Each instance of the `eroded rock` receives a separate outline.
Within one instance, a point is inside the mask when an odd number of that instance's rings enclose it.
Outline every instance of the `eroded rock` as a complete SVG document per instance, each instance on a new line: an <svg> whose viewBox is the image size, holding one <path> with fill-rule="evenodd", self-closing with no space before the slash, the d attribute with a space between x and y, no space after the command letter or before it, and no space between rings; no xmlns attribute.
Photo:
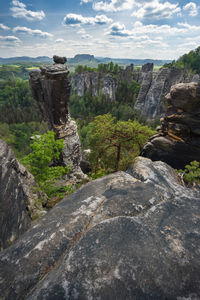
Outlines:
<svg viewBox="0 0 200 300"><path fill-rule="evenodd" d="M200 207L199 193L182 186L174 170L163 162L152 162L148 159L140 157L127 173L119 172L112 174L89 183L58 204L16 243L0 255L0 285L2 297L6 299L120 299L198 299L200 294L200 269L199 254L200 248L198 211Z"/></svg>
<svg viewBox="0 0 200 300"><path fill-rule="evenodd" d="M44 215L45 212L42 207L42 198L45 202L45 196L37 191L36 184L34 178L26 169L26 168L17 161L13 153L6 143L0 140L0 249L1 251L13 243L23 233L31 226L31 220L38 216Z"/></svg>
<svg viewBox="0 0 200 300"><path fill-rule="evenodd" d="M156 136L151 138L149 142L144 147L141 153L144 156L154 160L161 160L178 169L184 169L185 165L195 160L200 161L200 83L191 82L193 83L181 83L176 85L171 88L170 93L166 96L167 106L166 116L161 121L162 124Z"/></svg>
<svg viewBox="0 0 200 300"><path fill-rule="evenodd" d="M153 74L152 71L148 71L142 78L142 86L135 105L135 109L141 111L141 114L146 117L149 121L157 119L164 115L165 111L164 102L164 98L169 92L172 85L182 82L184 82L185 78L184 70L175 68L164 68L159 70L154 79L152 79ZM145 70L149 70L147 67Z"/></svg>
<svg viewBox="0 0 200 300"><path fill-rule="evenodd" d="M33 95L37 102L44 118L48 123L49 129L54 131L56 134L56 138L64 138L64 150L62 154L61 163L71 167L71 176L75 178L83 178L85 177L80 168L80 162L82 157L81 150L81 146L77 128L75 121L71 120L68 106L69 102L71 87L69 79L69 72L66 65L64 65L64 58L56 57L56 64L42 67L38 70L34 70L30 72L30 84Z"/></svg>

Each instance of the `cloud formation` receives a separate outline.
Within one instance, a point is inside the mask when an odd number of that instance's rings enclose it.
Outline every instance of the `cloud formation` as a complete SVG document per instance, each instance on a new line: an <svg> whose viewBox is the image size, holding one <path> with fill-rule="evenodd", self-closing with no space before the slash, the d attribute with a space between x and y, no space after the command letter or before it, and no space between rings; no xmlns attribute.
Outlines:
<svg viewBox="0 0 200 300"><path fill-rule="evenodd" d="M161 19L170 18L175 14L180 13L181 9L178 5L178 3L174 4L169 3L168 1L163 3L162 3L158 0L152 0L154 1L144 3L143 5L141 4L140 3L140 8L132 13L132 16L142 19L150 19L152 20L157 19Z"/></svg>
<svg viewBox="0 0 200 300"><path fill-rule="evenodd" d="M29 21L41 20L45 17L45 13L42 11L32 11L27 9L25 4L19 1L15 0L14 0L11 2L11 6L12 5L10 9L12 13L12 16L16 18L24 18Z"/></svg>
<svg viewBox="0 0 200 300"><path fill-rule="evenodd" d="M18 44L16 43L21 43L21 41L18 37L14 36L0 36L0 41L5 42L13 43Z"/></svg>
<svg viewBox="0 0 200 300"><path fill-rule="evenodd" d="M113 24L109 27L109 31L105 33L108 35L118 37L125 37L131 38L137 40L138 38L145 39L149 38L149 36L155 36L153 37L160 41L163 39L163 36L168 36L168 37L177 35L181 36L183 34L189 34L194 33L200 31L200 26L190 25L187 23L179 23L178 22L177 27L168 25L169 24L162 25L158 25L152 24L144 25L142 22L138 21L133 24L133 26L132 30L127 30L124 24L122 24L118 22Z"/></svg>
<svg viewBox="0 0 200 300"><path fill-rule="evenodd" d="M80 4L92 2L94 0L81 0Z"/></svg>
<svg viewBox="0 0 200 300"><path fill-rule="evenodd" d="M93 9L97 11L114 12L126 10L131 10L134 6L136 4L135 0L112 0L108 3L109 2L99 1L94 3L93 5Z"/></svg>
<svg viewBox="0 0 200 300"><path fill-rule="evenodd" d="M4 30L8 30L11 29L7 26L1 23L0 24L0 29Z"/></svg>
<svg viewBox="0 0 200 300"><path fill-rule="evenodd" d="M94 17L83 17L82 15L76 14L68 14L64 17L64 21L63 21L65 25L96 25L94 24L101 25L105 25L111 22L113 20L104 15L98 15Z"/></svg>
<svg viewBox="0 0 200 300"><path fill-rule="evenodd" d="M198 14L198 9L196 3L192 2L190 2L186 4L183 8L183 10L188 11L189 15L192 16L197 16Z"/></svg>
<svg viewBox="0 0 200 300"><path fill-rule="evenodd" d="M117 23L113 23L109 28L109 31L106 33L112 36L127 37L132 35L132 32L127 30L126 29L124 24L120 24L119 22L115 22Z"/></svg>
<svg viewBox="0 0 200 300"><path fill-rule="evenodd" d="M56 43L61 43L65 42L64 39L60 38L58 39L56 39Z"/></svg>
<svg viewBox="0 0 200 300"><path fill-rule="evenodd" d="M13 31L14 32L25 34L29 34L35 36L37 36L45 38L51 37L54 35L47 32L44 32L40 30L36 29L37 30L34 30L30 28L18 26L14 28Z"/></svg>

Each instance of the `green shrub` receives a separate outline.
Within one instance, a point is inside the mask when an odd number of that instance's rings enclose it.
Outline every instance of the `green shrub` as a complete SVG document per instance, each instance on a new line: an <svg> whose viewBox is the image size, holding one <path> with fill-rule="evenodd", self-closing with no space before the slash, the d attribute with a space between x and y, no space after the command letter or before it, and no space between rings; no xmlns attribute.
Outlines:
<svg viewBox="0 0 200 300"><path fill-rule="evenodd" d="M184 170L181 169L177 172L183 174L183 178L186 183L196 183L200 184L200 162L196 161L192 161L189 165L186 165Z"/></svg>
<svg viewBox="0 0 200 300"><path fill-rule="evenodd" d="M60 186L56 186L56 180L61 179L63 175L68 173L71 169L69 167L59 166L51 166L54 161L59 159L64 147L64 139L55 140L55 133L50 131L40 137L35 136L33 143L30 145L32 152L23 159L22 162L35 177L35 179L42 191L46 193L49 198L57 196L60 200L67 193L71 193L72 187Z"/></svg>

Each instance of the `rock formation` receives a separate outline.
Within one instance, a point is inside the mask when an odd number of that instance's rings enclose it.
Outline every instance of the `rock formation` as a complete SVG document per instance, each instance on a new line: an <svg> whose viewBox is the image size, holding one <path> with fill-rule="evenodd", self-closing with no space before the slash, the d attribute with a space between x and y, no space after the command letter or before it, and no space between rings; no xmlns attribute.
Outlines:
<svg viewBox="0 0 200 300"><path fill-rule="evenodd" d="M66 165L71 167L71 174L80 178L84 176L80 168L81 154L81 147L76 125L75 121L72 121L70 115L68 107L71 87L69 79L69 72L66 65L64 63L65 59L54 56L55 64L41 67L40 70L34 70L30 72L30 84L33 95L37 102L45 120L48 121L49 129L54 131L56 134L56 138L64 138L64 150L62 154L62 164Z"/></svg>
<svg viewBox="0 0 200 300"><path fill-rule="evenodd" d="M158 134L152 137L148 143L143 148L141 155L152 159L153 160L161 160L178 169L186 167L184 166L194 160L200 161L200 83L196 83L182 83L175 85L171 88L170 93L165 97L168 105L166 116L162 119L161 126L158 130Z"/></svg>
<svg viewBox="0 0 200 300"><path fill-rule="evenodd" d="M154 300L175 299L199 299L200 293L200 266L199 253L200 249L199 228L199 221L200 197L199 192L183 187L173 169L161 161L152 163L150 159L139 157L127 173L118 172L96 180L87 184L59 203L47 214L42 218L13 245L0 254L0 282L1 298L6 299L60 299L150 299Z"/></svg>
<svg viewBox="0 0 200 300"><path fill-rule="evenodd" d="M150 121L157 119L164 115L165 109L164 97L168 94L172 85L182 82L186 80L184 76L184 70L175 68L164 68L158 71L154 79L153 76L153 72L147 68L144 68L145 72L142 78L142 85L135 105L135 109L141 111L141 114L147 118Z"/></svg>
<svg viewBox="0 0 200 300"><path fill-rule="evenodd" d="M7 247L19 237L23 233L30 227L31 223L31 219L38 215L42 216L41 215L45 213L42 208L42 204L41 199L45 196L33 190L36 185L33 176L27 171L25 167L18 162L15 157L14 154L4 141L0 141L0 252Z"/></svg>
<svg viewBox="0 0 200 300"><path fill-rule="evenodd" d="M117 75L118 76L111 76L113 75L109 73L95 72L90 72L76 73L71 77L71 81L72 89L73 93L81 97L83 97L87 91L88 92L91 93L92 97L97 96L101 94L105 95L110 101L115 101L115 94L117 90L119 84L121 80L125 80L129 85L134 78L134 67L132 64L129 66L127 66L125 70L121 69Z"/></svg>

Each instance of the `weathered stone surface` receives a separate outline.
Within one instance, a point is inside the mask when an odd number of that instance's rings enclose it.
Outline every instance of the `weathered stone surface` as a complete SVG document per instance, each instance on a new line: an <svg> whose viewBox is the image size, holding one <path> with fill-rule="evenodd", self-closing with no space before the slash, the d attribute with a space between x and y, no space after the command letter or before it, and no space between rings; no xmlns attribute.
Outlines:
<svg viewBox="0 0 200 300"><path fill-rule="evenodd" d="M184 82L184 69L168 68L164 68L159 70L155 78L152 80L151 74L149 71L149 75L143 76L142 86L135 105L135 109L140 110L142 115L146 117L150 121L159 118L164 115L165 110L164 107L164 97L170 90L171 86L177 83Z"/></svg>
<svg viewBox="0 0 200 300"><path fill-rule="evenodd" d="M82 155L81 152L81 146L75 121L72 121L70 115L68 107L70 95L71 87L69 79L69 72L66 65L57 63L53 65L45 66L39 68L42 70L32 71L30 73L30 84L34 98L36 99L40 109L45 119L48 123L50 130L54 130L56 134L56 138L64 138L64 150L62 154L62 164L66 165L71 167L71 176L75 178L78 176L80 178L84 178L84 174L82 172L80 168L80 163ZM58 57L57 61L64 59Z"/></svg>
<svg viewBox="0 0 200 300"><path fill-rule="evenodd" d="M25 167L18 162L15 157L14 154L4 141L0 141L0 252L7 247L19 237L23 233L30 227L31 223L31 216L33 219L35 215L40 215L44 214L41 201L37 201L44 195L42 195L32 189L36 186L33 176L27 171Z"/></svg>
<svg viewBox="0 0 200 300"><path fill-rule="evenodd" d="M152 162L148 159L140 157L127 173L121 172L115 173L89 183L70 196L59 203L17 242L0 255L0 283L1 295L3 299L127 299L198 299L200 295L200 266L199 255L200 247L198 211L200 207L199 192L182 187L174 170L162 162Z"/></svg>
<svg viewBox="0 0 200 300"><path fill-rule="evenodd" d="M159 130L159 135L152 138L150 140L144 147L141 153L141 155L149 158L153 160L161 160L178 169L183 168L192 161L196 160L200 162L200 83L191 82L193 83L181 83L172 87L170 93L166 97L168 107L165 118L162 119L162 124Z"/></svg>
<svg viewBox="0 0 200 300"><path fill-rule="evenodd" d="M148 72L143 74L143 77L141 86L136 103L134 108L137 110L141 110L141 106L142 107L144 106L144 102L148 93L149 90L152 83L153 76L153 72L151 71Z"/></svg>
<svg viewBox="0 0 200 300"><path fill-rule="evenodd" d="M126 67L125 70L121 69L117 75L117 77L113 77L112 75L108 73L96 72L84 72L79 74L79 73L74 74L71 78L71 84L73 93L81 97L83 97L84 96L86 92L90 92L93 97L99 96L101 94L105 95L110 101L115 101L115 94L117 90L119 83L121 80L125 80L128 84L130 84L134 77L134 66L132 63L131 65Z"/></svg>
<svg viewBox="0 0 200 300"><path fill-rule="evenodd" d="M143 65L141 69L142 74L144 71L144 73L151 72L153 71L154 65L153 63L147 63Z"/></svg>
<svg viewBox="0 0 200 300"><path fill-rule="evenodd" d="M66 57L62 57L54 55L53 57L54 63L59 64L65 64L67 61Z"/></svg>

